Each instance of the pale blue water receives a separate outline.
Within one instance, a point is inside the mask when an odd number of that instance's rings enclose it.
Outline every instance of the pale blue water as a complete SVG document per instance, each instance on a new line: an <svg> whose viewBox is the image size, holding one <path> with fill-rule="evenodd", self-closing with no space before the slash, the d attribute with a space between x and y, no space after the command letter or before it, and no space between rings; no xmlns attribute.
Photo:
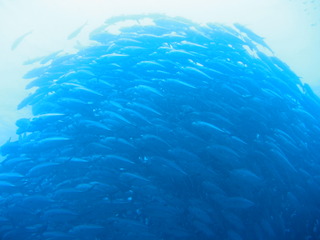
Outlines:
<svg viewBox="0 0 320 240"><path fill-rule="evenodd" d="M161 15L135 15L109 19L104 25L91 33L90 37L95 43L72 54L60 52L38 60L43 65L24 75L30 81L26 88L37 87L36 91L21 102L17 108L31 107L33 116L17 120L19 140L5 143L1 149L4 158L0 167L0 239L32 239L85 239L160 239L319 239L320 167L319 163L320 139L320 100L285 63L273 55L271 50L261 37L240 24L229 26L214 24L200 25L184 18L172 18ZM118 23L131 19L124 26ZM105 30L114 27L111 33Z"/></svg>

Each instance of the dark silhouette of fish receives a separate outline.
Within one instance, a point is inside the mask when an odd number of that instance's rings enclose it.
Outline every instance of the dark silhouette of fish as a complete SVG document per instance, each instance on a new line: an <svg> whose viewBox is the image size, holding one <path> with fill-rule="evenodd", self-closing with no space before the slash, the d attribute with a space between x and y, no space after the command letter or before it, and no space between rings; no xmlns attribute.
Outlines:
<svg viewBox="0 0 320 240"><path fill-rule="evenodd" d="M237 23L235 23L234 26L240 31L246 34L249 39L257 43L266 48L272 52L273 52L271 48L266 44L263 37L261 37L245 26L241 24Z"/></svg>
<svg viewBox="0 0 320 240"><path fill-rule="evenodd" d="M74 38L80 34L80 33L86 25L87 25L88 21L82 25L71 33L67 38L69 40L73 39Z"/></svg>
<svg viewBox="0 0 320 240"><path fill-rule="evenodd" d="M27 36L28 36L34 31L32 30L22 35L16 39L13 43L11 47L11 50L15 50Z"/></svg>
<svg viewBox="0 0 320 240"><path fill-rule="evenodd" d="M31 82L26 86L34 90L19 104L18 108L30 107L33 116L16 121L18 140L10 140L1 147L1 152L5 157L0 163L0 239L49 240L75 239L80 240L102 239L119 240L198 240L227 239L233 240L274 239L319 239L320 165L320 99L280 59L265 54L257 46L263 39L243 27L241 32L220 24L198 25L187 20L159 15L116 17L91 34L91 39L97 43L70 54L53 53L40 61L40 65L23 76ZM109 33L104 29L127 20L134 20L137 24L120 28L118 36ZM140 20L150 17L153 25L139 25Z"/></svg>

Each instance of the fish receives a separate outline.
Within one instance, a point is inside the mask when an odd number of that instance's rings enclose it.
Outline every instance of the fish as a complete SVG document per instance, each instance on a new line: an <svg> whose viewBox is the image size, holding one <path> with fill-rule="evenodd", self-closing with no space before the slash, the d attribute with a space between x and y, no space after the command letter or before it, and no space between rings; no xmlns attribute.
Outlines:
<svg viewBox="0 0 320 240"><path fill-rule="evenodd" d="M141 85L136 86L135 85L134 90L141 91L143 91L147 93L150 93L160 96L160 97L163 96L161 92L154 88L153 87L141 84Z"/></svg>
<svg viewBox="0 0 320 240"><path fill-rule="evenodd" d="M161 64L156 61L141 61L137 63L136 66L138 66L142 68L145 68L149 70L150 69L164 69L165 67Z"/></svg>
<svg viewBox="0 0 320 240"><path fill-rule="evenodd" d="M69 232L73 235L81 237L87 236L90 237L94 236L102 232L105 228L104 226L98 225L88 224L84 224L82 225L78 225L73 227Z"/></svg>
<svg viewBox="0 0 320 240"><path fill-rule="evenodd" d="M10 189L14 187L15 187L15 185L7 181L0 181L0 187L1 191L5 191L6 189Z"/></svg>
<svg viewBox="0 0 320 240"><path fill-rule="evenodd" d="M269 46L264 42L263 38L259 36L252 31L250 29L243 25L238 23L235 23L234 25L237 29L246 34L249 38L262 46L266 48L273 53L273 52Z"/></svg>
<svg viewBox="0 0 320 240"><path fill-rule="evenodd" d="M88 23L88 21L86 21L86 22L71 33L68 35L67 39L70 40L78 36L83 29Z"/></svg>
<svg viewBox="0 0 320 240"><path fill-rule="evenodd" d="M4 173L0 173L0 180L16 181L24 178L24 175L21 174L16 172L2 172Z"/></svg>
<svg viewBox="0 0 320 240"><path fill-rule="evenodd" d="M82 127L86 127L86 128L91 130L89 131L97 131L101 133L107 131L108 131L112 130L105 125L101 123L96 121L86 120L82 120L81 119L80 124Z"/></svg>
<svg viewBox="0 0 320 240"><path fill-rule="evenodd" d="M46 231L41 235L47 239L53 239L60 240L58 239L63 240L63 239L66 240L70 240L74 237L73 236L69 234L64 232L54 231Z"/></svg>
<svg viewBox="0 0 320 240"><path fill-rule="evenodd" d="M33 30L32 30L30 31L29 31L19 37L12 43L11 48L12 51L16 49L23 41L25 38L33 33Z"/></svg>
<svg viewBox="0 0 320 240"><path fill-rule="evenodd" d="M104 158L105 161L109 162L113 163L111 162L116 162L128 164L134 164L134 162L129 159L126 158L121 156L113 155L106 155Z"/></svg>
<svg viewBox="0 0 320 240"><path fill-rule="evenodd" d="M59 164L54 162L45 162L47 163L42 163L35 166L30 169L26 175L30 177L35 176L37 176L45 174L51 171L54 167L59 166Z"/></svg>
<svg viewBox="0 0 320 240"><path fill-rule="evenodd" d="M235 181L241 184L243 183L244 184L261 185L262 181L261 177L257 176L256 174L251 171L247 169L235 169L230 172L231 176L235 178Z"/></svg>
<svg viewBox="0 0 320 240"><path fill-rule="evenodd" d="M53 208L48 210L43 213L43 216L45 220L51 222L49 221L58 222L63 222L68 219L69 220L71 220L77 217L79 215L75 212L67 209L61 208Z"/></svg>
<svg viewBox="0 0 320 240"><path fill-rule="evenodd" d="M48 55L41 58L39 62L41 64L45 64L49 62L49 61L53 61L62 51L63 50L60 50L56 51Z"/></svg>
<svg viewBox="0 0 320 240"><path fill-rule="evenodd" d="M223 129L208 122L202 121L194 121L196 122L192 122L192 125L199 128L208 128L206 129L211 130L222 133L229 134L229 132L228 131Z"/></svg>
<svg viewBox="0 0 320 240"><path fill-rule="evenodd" d="M28 94L17 107L28 112L16 120L17 132L1 147L0 178L0 239L155 239L287 239L301 236L312 239L320 235L319 221L320 131L320 101L310 86L304 84L286 64L263 49L264 39L242 25L229 25L213 23L199 24L186 19L158 14L115 16L90 33L91 43L72 53L59 51L40 60L25 76ZM70 38L76 38L87 25L81 25Z"/></svg>
<svg viewBox="0 0 320 240"><path fill-rule="evenodd" d="M155 109L151 107L146 104L141 103L137 102L130 102L127 104L131 107L132 107L144 110L157 115L161 115L161 113Z"/></svg>
<svg viewBox="0 0 320 240"><path fill-rule="evenodd" d="M244 209L253 207L255 205L254 202L251 201L245 198L241 197L230 197L226 199L225 207L229 208Z"/></svg>

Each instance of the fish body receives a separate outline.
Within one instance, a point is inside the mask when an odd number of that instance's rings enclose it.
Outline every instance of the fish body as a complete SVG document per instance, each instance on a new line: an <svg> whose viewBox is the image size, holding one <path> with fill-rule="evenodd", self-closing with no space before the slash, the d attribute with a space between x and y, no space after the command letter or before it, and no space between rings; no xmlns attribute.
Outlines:
<svg viewBox="0 0 320 240"><path fill-rule="evenodd" d="M75 30L71 33L68 35L67 39L70 40L78 36L83 29L88 23L88 21L82 25Z"/></svg>
<svg viewBox="0 0 320 240"><path fill-rule="evenodd" d="M28 32L27 32L16 39L11 46L11 49L12 51L16 49L22 42L26 37L32 34L33 30L32 30Z"/></svg>
<svg viewBox="0 0 320 240"><path fill-rule="evenodd" d="M320 101L309 86L302 83L287 65L277 58L265 53L263 39L242 25L228 26L221 24L198 24L185 19L154 14L114 17L90 34L92 44L71 54L56 52L40 60L39 66L23 76L31 81L27 86L30 93L17 107L27 109L29 114L16 121L17 135L1 147L3 159L0 163L0 239L45 239L49 240L130 239L152 240L173 239L181 240L244 239L319 239L320 165ZM68 37L74 39L84 29L83 25Z"/></svg>

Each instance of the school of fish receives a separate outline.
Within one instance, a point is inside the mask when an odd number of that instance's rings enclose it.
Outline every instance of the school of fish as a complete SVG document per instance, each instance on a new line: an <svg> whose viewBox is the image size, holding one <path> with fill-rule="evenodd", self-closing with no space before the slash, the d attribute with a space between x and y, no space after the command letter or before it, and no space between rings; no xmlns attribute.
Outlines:
<svg viewBox="0 0 320 240"><path fill-rule="evenodd" d="M16 123L19 140L9 141L0 148L5 159L0 163L0 240L7 240L180 240L245 240L296 239L303 240L320 239L320 100L307 84L302 83L289 67L274 55L263 39L242 25L198 24L182 18L152 14L114 17L106 21L102 26L91 33L92 44L72 54L55 53L39 61L41 66L30 71L24 77L31 80L26 89L35 89L17 108L32 107L32 117L19 119ZM73 38L84 25L68 37Z"/></svg>

